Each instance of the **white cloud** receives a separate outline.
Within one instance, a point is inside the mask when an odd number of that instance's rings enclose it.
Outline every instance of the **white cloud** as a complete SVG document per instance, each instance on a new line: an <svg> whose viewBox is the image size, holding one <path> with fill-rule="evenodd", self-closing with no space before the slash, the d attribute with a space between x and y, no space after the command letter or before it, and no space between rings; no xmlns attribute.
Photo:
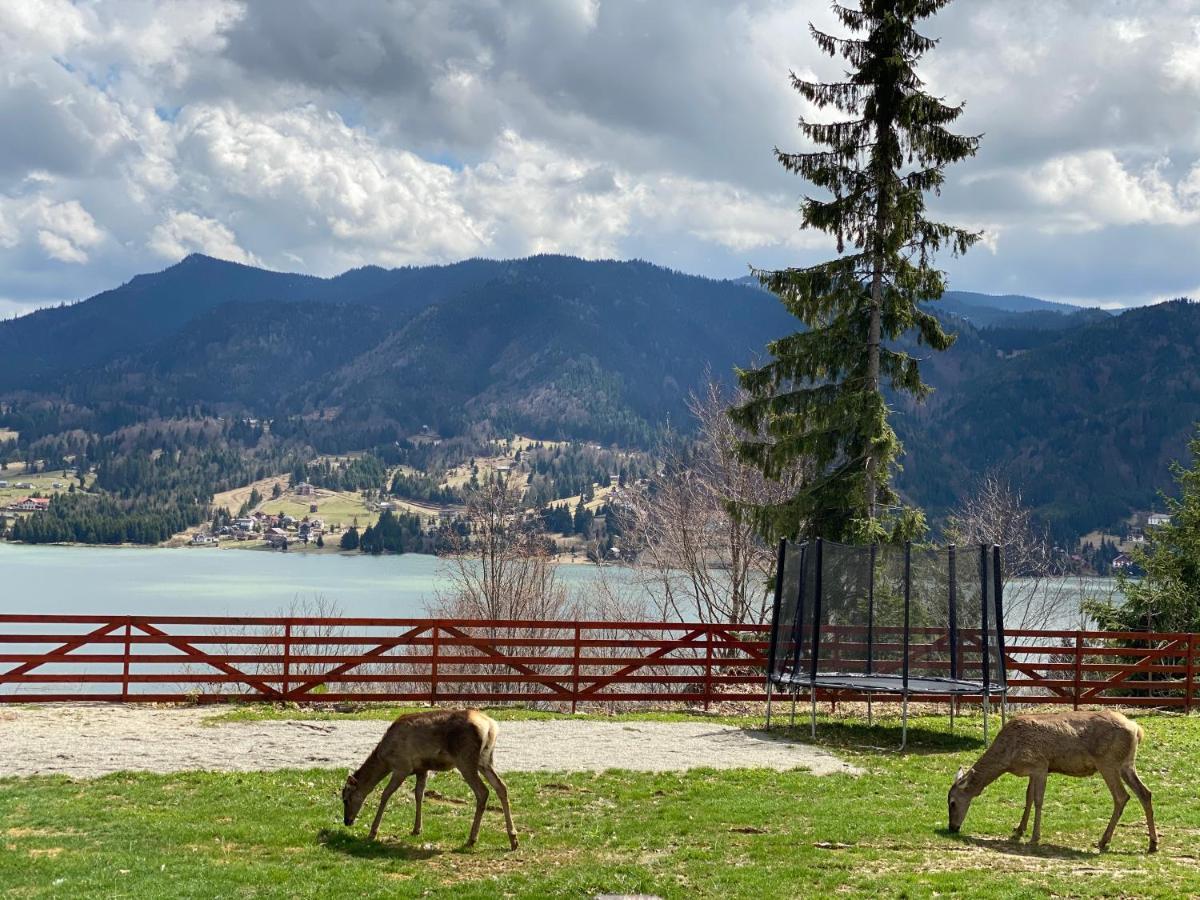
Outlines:
<svg viewBox="0 0 1200 900"><path fill-rule="evenodd" d="M88 211L77 201L56 202L43 195L11 197L0 196L0 247L11 249L36 243L48 258L65 263L81 264L89 261L89 250L102 244L106 235Z"/></svg>
<svg viewBox="0 0 1200 900"><path fill-rule="evenodd" d="M192 249L326 274L354 265L440 262L473 255L503 256L550 250L589 256L637 255L718 275L742 274L746 265L805 265L831 252L827 235L799 231L798 203L808 187L776 165L770 147L804 148L794 122L806 107L786 83L786 70L836 77L842 64L819 55L806 33L807 19L837 29L827 6L748 0L692 4L602 0L534 0L514 5L460 0L322 3L317 0L107 0L101 3L23 0L0 4L0 296L16 303L85 296ZM921 70L934 92L968 102L962 130L986 133L979 158L954 166L934 214L960 224L987 222L990 244L960 260L941 259L956 286L1132 301L1183 292L1194 284L1195 230L1200 199L1200 109L1199 0L1130 4L1124 0L967 0L947 6L925 29L943 39Z"/></svg>
<svg viewBox="0 0 1200 900"><path fill-rule="evenodd" d="M147 246L158 255L170 259L177 259L195 251L219 258L246 264L258 264L259 260L239 246L235 235L230 229L218 221L192 213L171 210L165 221L154 228L149 237Z"/></svg>
<svg viewBox="0 0 1200 900"><path fill-rule="evenodd" d="M1180 86L1196 88L1200 88L1200 18L1193 26L1190 40L1173 44L1163 64L1163 70L1170 80Z"/></svg>
<svg viewBox="0 0 1200 900"><path fill-rule="evenodd" d="M1200 197L1196 194L1197 170L1193 170L1190 177L1174 185L1164 174L1165 161L1157 161L1133 172L1110 151L1096 150L1090 152L1059 157L1040 166L1027 176L1026 182L1030 195L1047 207L1060 212L1060 216L1047 222L1047 228L1094 230L1108 226L1137 224L1187 226L1200 222Z"/></svg>

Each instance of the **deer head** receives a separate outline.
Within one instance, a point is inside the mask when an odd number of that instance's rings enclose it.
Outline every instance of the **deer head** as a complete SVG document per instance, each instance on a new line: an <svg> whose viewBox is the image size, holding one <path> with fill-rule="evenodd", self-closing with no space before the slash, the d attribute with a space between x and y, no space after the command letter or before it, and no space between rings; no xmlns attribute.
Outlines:
<svg viewBox="0 0 1200 900"><path fill-rule="evenodd" d="M948 830L957 834L964 820L972 802L979 792L972 789L972 782L974 774L974 769L965 769L960 766L948 794Z"/></svg>
<svg viewBox="0 0 1200 900"><path fill-rule="evenodd" d="M344 825L352 826L361 808L367 792L359 782L354 774L350 774L342 790L342 798L344 809Z"/></svg>

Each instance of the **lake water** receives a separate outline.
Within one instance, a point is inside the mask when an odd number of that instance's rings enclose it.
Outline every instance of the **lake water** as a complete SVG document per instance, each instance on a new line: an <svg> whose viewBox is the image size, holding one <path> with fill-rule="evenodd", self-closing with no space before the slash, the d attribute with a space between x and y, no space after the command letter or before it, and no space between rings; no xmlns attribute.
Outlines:
<svg viewBox="0 0 1200 900"><path fill-rule="evenodd" d="M442 561L431 555L372 556L333 554L282 553L251 550L192 548L128 548L33 546L0 542L0 612L102 614L272 615L284 613L294 603L320 597L336 603L343 615L371 617L412 617L426 615L426 605L447 582L441 577ZM584 587L599 571L589 565L562 565L558 577L571 588Z"/></svg>
<svg viewBox="0 0 1200 900"><path fill-rule="evenodd" d="M0 542L0 611L17 613L248 615L279 615L295 604L323 597L346 615L369 617L422 617L439 588L446 588L442 560L428 555L378 556L290 553L230 549L182 548L127 548L32 546ZM1081 596L1107 596L1114 583L1109 578L1064 581L1047 588L1061 593L1060 607L1048 625L1059 629L1086 627L1077 611ZM584 591L602 572L622 578L624 570L586 565L562 565L557 575L571 590ZM1009 627L1020 627L1022 601L1029 601L1029 592L1016 580L1005 594Z"/></svg>

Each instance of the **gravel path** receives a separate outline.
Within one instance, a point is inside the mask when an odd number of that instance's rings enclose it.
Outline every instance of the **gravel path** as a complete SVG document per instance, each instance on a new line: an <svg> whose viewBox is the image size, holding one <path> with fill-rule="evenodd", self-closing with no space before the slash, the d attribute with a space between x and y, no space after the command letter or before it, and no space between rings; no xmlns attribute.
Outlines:
<svg viewBox="0 0 1200 900"><path fill-rule="evenodd" d="M367 755L388 727L385 721L302 722L298 721L231 722L205 726L204 720L220 713L202 709L80 704L31 708L0 709L0 777L61 774L83 779L120 771L168 772L190 770L248 771L287 768L355 768ZM824 750L775 738L764 733L711 723L560 721L502 721L496 758L499 771L600 771L611 768L645 771L671 771L695 768L806 768L819 775L838 773L859 774L859 770Z"/></svg>

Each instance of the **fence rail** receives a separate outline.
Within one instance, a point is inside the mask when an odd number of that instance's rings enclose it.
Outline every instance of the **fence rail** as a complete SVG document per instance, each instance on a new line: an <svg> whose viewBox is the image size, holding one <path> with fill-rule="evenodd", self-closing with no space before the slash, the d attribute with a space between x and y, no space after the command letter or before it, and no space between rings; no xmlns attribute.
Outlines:
<svg viewBox="0 0 1200 900"><path fill-rule="evenodd" d="M767 627L692 623L276 617L0 615L0 704L71 701L172 702L272 701L525 702L567 708L612 703L711 703L765 700L764 671L768 650ZM1005 659L1011 702L1043 704L1151 706L1190 710L1197 701L1198 635L1080 631L1016 631L1006 633ZM852 630L843 630L839 659L848 663L862 643ZM821 700L862 699L846 691L819 693Z"/></svg>

